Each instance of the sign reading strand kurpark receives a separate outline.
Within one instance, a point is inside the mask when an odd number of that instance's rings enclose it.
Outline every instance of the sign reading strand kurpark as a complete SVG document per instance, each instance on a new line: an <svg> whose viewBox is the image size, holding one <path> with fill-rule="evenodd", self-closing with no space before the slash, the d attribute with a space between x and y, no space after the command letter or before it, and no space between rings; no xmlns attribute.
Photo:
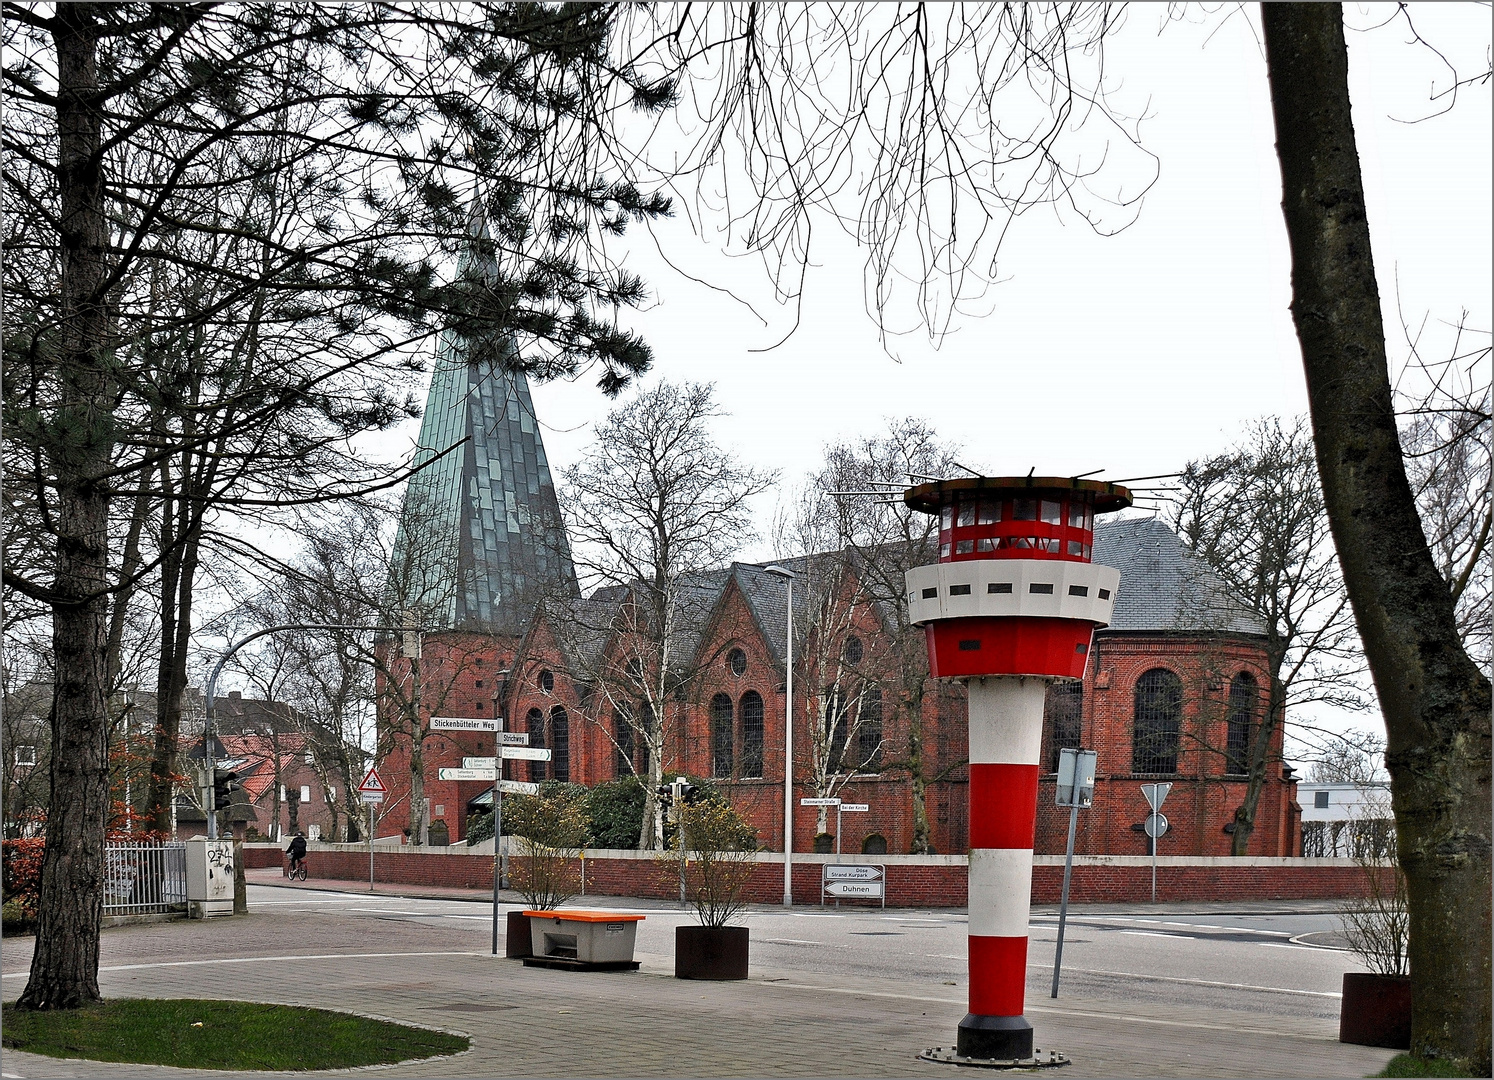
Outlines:
<svg viewBox="0 0 1494 1080"><path fill-rule="evenodd" d="M855 864L849 865L825 864L822 869L822 903L825 896L838 898L879 899L885 908L885 866L878 864Z"/></svg>

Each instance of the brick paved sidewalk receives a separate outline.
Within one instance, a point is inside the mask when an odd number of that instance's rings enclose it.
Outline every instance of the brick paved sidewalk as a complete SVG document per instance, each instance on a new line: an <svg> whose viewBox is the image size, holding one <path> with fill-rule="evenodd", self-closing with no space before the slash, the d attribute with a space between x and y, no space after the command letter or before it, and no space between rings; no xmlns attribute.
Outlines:
<svg viewBox="0 0 1494 1080"><path fill-rule="evenodd" d="M928 1076L963 1080L970 1074L916 1060L920 1049L950 1043L964 1008L963 994L952 986L860 977L845 978L757 968L745 983L698 983L672 979L672 956L640 952L637 973L580 973L534 969L472 949L473 936L457 927L380 921L374 937L366 920L258 912L232 919L121 928L103 935L101 986L107 996L228 997L342 1009L469 1034L474 1046L464 1055L377 1069L400 1077L559 1076ZM1334 1023L1222 1010L1065 997L1053 1002L1034 983L1028 1013L1038 1030L1038 1045L1063 1051L1074 1061L1062 1077L1360 1077L1379 1070L1392 1052L1338 1044ZM53 1059L6 1051L0 1069L8 1077L134 1077L227 1075ZM11 1001L21 990L30 952L29 938L3 942L3 997Z"/></svg>

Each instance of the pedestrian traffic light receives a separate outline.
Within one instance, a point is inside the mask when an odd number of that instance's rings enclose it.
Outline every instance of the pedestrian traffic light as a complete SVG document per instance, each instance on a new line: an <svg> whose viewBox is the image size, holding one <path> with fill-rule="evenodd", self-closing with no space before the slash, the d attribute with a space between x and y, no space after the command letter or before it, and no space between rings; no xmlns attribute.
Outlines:
<svg viewBox="0 0 1494 1080"><path fill-rule="evenodd" d="M704 800L705 794L703 789L695 785L686 783L681 789L681 796L685 804L692 806L697 805Z"/></svg>
<svg viewBox="0 0 1494 1080"><path fill-rule="evenodd" d="M233 794L242 789L243 785L239 780L239 773L224 769L215 769L213 781L213 810L218 811L227 809L233 800Z"/></svg>
<svg viewBox="0 0 1494 1080"><path fill-rule="evenodd" d="M674 795L674 784L660 785L656 790L656 794L660 803L666 807L672 806Z"/></svg>

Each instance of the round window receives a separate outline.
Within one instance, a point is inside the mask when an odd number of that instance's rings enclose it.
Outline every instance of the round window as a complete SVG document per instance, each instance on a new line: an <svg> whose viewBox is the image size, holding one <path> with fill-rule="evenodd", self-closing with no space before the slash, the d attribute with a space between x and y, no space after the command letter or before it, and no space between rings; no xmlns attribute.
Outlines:
<svg viewBox="0 0 1494 1080"><path fill-rule="evenodd" d="M747 667L747 659L742 649L732 649L727 655L727 664L732 674L739 677L745 674Z"/></svg>
<svg viewBox="0 0 1494 1080"><path fill-rule="evenodd" d="M547 694L553 692L554 686L554 678L553 673L549 670L541 670L539 677L539 685L543 692Z"/></svg>

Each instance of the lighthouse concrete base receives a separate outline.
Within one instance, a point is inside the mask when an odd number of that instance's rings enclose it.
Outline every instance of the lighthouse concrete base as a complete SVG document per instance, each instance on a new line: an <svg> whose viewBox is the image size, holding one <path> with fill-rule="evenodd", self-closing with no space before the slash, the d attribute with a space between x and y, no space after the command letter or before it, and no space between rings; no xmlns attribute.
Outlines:
<svg viewBox="0 0 1494 1080"><path fill-rule="evenodd" d="M958 1025L956 1053L961 1057L985 1059L1028 1059L1033 1057L1034 1034L1031 1024L1022 1016L999 1016L981 1015L970 1013Z"/></svg>

